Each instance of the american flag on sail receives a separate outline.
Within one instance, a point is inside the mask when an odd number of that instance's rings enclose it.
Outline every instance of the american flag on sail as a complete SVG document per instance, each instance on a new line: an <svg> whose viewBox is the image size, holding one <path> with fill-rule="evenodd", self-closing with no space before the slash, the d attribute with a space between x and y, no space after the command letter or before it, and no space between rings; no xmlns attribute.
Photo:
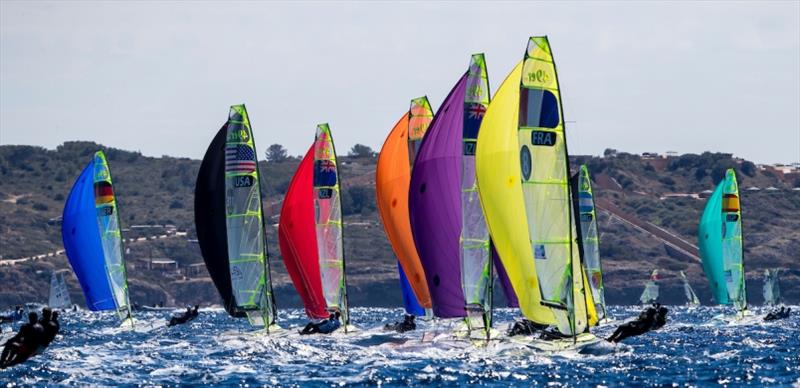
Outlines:
<svg viewBox="0 0 800 388"><path fill-rule="evenodd" d="M234 145L226 145L226 165L225 172L242 173L249 173L254 172L256 168L255 153L253 149L249 145L243 144L238 144Z"/></svg>

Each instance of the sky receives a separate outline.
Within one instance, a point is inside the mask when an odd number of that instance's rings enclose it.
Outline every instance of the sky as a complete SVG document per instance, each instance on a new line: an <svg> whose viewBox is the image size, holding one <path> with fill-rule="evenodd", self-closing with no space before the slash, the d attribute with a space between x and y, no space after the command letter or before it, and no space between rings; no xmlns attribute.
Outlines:
<svg viewBox="0 0 800 388"><path fill-rule="evenodd" d="M232 104L246 103L260 155L269 144L282 143L294 156L303 153L312 142L316 123L329 122L340 154L359 142L378 150L393 125L407 110L411 98L427 94L435 110L467 67L472 53L485 52L492 92L522 57L529 35L549 35L559 72L570 153L600 155L607 147L629 152L727 152L761 163L800 162L800 1L753 2L365 2L116 2L46 2L1 0L0 5L0 144L29 144L53 148L67 140L88 140L153 156L167 155L201 158Z"/></svg>

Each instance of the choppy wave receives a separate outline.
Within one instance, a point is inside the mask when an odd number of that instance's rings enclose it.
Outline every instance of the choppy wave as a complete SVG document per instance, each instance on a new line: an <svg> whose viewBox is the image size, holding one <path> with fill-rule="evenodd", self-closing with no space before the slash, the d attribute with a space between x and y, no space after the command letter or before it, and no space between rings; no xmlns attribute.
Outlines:
<svg viewBox="0 0 800 388"><path fill-rule="evenodd" d="M661 330L627 340L625 345L608 346L610 351L598 356L570 352L544 354L519 346L492 346L476 347L467 343L432 344L419 342L422 331L431 330L434 323L421 321L418 331L401 335L382 332L379 327L402 316L401 309L357 308L352 312L353 322L362 329L355 334L322 336L298 336L295 331L306 322L302 310L281 310L279 320L285 331L268 335L250 328L245 321L229 318L222 310L207 310L189 324L168 328L164 326L170 312L143 312L138 314L136 330L120 329L115 315L86 312L66 312L62 320L62 333L44 353L22 365L0 371L0 381L19 384L112 385L216 384L263 385L410 385L417 384L454 385L471 384L527 386L536 383L555 383L559 385L692 384L800 385L800 315L773 324L754 320L743 326L707 323L724 310L710 307L672 307L667 325ZM611 307L611 314L622 322L638 313L640 307ZM515 311L503 309L496 313L497 328L504 328L515 316ZM616 325L609 325L593 330L599 336L608 336Z"/></svg>

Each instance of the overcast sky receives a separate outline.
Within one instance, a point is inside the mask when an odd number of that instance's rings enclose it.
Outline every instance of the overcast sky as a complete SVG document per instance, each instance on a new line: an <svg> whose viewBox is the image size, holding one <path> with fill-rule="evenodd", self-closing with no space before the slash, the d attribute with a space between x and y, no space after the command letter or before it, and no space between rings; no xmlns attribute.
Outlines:
<svg viewBox="0 0 800 388"><path fill-rule="evenodd" d="M729 152L759 162L800 162L800 1L715 3L711 2L621 3L573 2L559 3L393 2L242 2L41 2L0 0L0 144L33 144L52 148L68 140L88 140L153 156L168 155L200 158L227 115L229 104L246 103L261 156L268 144L281 143L296 155L308 148L317 123L329 121L341 154L357 142L379 149L386 135L414 97L428 95L435 110L467 67L470 53L485 52L493 92L522 55L529 35L549 35L559 71L566 119L570 152L600 154L606 147L627 151Z"/></svg>

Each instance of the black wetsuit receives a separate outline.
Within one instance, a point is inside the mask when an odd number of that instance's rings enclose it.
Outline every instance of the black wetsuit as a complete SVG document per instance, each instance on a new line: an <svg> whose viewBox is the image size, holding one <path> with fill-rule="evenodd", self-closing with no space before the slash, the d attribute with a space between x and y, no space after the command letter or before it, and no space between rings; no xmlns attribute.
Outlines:
<svg viewBox="0 0 800 388"><path fill-rule="evenodd" d="M37 322L32 324L28 323L21 326L19 332L5 343L5 347L0 358L0 368L11 366L24 362L33 355L38 348L41 340L44 335L44 330L41 324Z"/></svg>
<svg viewBox="0 0 800 388"><path fill-rule="evenodd" d="M522 319L521 321L516 321L508 333L508 336L525 335L533 335L535 332L544 330L549 326L545 325L542 325L526 319Z"/></svg>
<svg viewBox="0 0 800 388"><path fill-rule="evenodd" d="M187 309L187 311L183 315L175 317L175 316L171 318L168 325L169 327L177 325L186 323L196 318L199 314L197 309L191 310Z"/></svg>
<svg viewBox="0 0 800 388"><path fill-rule="evenodd" d="M772 321L782 319L789 317L791 312L791 308L787 308L781 307L780 309L776 309L769 313L764 317L764 321Z"/></svg>
<svg viewBox="0 0 800 388"><path fill-rule="evenodd" d="M300 332L301 335L308 335L318 333L324 334L328 334L334 331L339 328L341 324L338 319L337 315L331 314L328 319L315 323L310 321Z"/></svg>
<svg viewBox="0 0 800 388"><path fill-rule="evenodd" d="M629 337L641 335L651 330L655 330L664 326L666 322L667 309L658 305L647 308L636 320L620 325L611 336L607 340L614 343L619 342Z"/></svg>
<svg viewBox="0 0 800 388"><path fill-rule="evenodd" d="M392 330L401 333L409 331L412 331L416 329L415 319L415 315L405 315L403 322L396 322L392 324L388 324L384 326L384 330Z"/></svg>
<svg viewBox="0 0 800 388"><path fill-rule="evenodd" d="M43 335L41 341L41 346L47 347L54 340L60 329L60 325L56 318L47 321L41 320L39 322L43 328Z"/></svg>

